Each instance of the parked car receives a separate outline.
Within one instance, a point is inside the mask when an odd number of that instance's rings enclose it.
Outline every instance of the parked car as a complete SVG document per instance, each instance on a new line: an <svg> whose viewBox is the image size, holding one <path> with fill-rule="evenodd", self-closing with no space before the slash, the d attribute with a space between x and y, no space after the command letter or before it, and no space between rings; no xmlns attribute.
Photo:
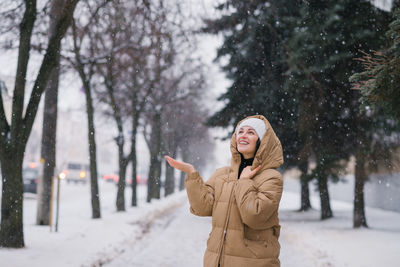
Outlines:
<svg viewBox="0 0 400 267"><path fill-rule="evenodd" d="M61 176L65 178L68 183L72 182L79 183L77 182L85 183L87 182L89 174L89 166L86 164L81 163L77 162L68 162L64 167L62 173L59 174L61 178Z"/></svg>
<svg viewBox="0 0 400 267"><path fill-rule="evenodd" d="M37 186L39 178L39 170L36 168L24 168L23 171L23 188L24 192L38 193L37 192Z"/></svg>
<svg viewBox="0 0 400 267"><path fill-rule="evenodd" d="M125 180L125 184L127 185L131 185L132 181L132 179L128 177L126 177ZM114 183L117 185L119 181L119 177L118 175L114 175L113 178Z"/></svg>
<svg viewBox="0 0 400 267"><path fill-rule="evenodd" d="M112 174L107 174L105 175L104 176L104 181L109 182L118 182L118 175Z"/></svg>
<svg viewBox="0 0 400 267"><path fill-rule="evenodd" d="M137 184L142 184L146 185L147 183L147 178L143 177L139 175L137 175Z"/></svg>
<svg viewBox="0 0 400 267"><path fill-rule="evenodd" d="M140 184L147 184L147 178L144 178L139 175L137 175L136 183L137 185ZM127 176L126 179L126 185L131 185L132 183L132 178L129 176ZM117 175L114 180L115 183L118 184L119 177Z"/></svg>
<svg viewBox="0 0 400 267"><path fill-rule="evenodd" d="M102 178L107 182L113 182L116 184L118 184L119 178L119 176L115 174L107 174ZM147 184L147 179L145 178L143 178L139 175L137 175L137 180L136 178L137 184ZM129 176L128 175L125 179L126 185L131 185L132 183L132 178Z"/></svg>

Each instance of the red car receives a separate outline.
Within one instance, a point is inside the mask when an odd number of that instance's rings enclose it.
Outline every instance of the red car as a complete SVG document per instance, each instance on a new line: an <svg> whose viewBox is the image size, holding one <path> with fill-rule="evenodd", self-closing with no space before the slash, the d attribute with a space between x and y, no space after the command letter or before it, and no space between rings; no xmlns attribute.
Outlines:
<svg viewBox="0 0 400 267"><path fill-rule="evenodd" d="M110 174L108 175L104 175L104 181L111 182L113 182L117 184L119 179L119 176L114 174ZM137 184L147 184L147 179L145 178L143 178L138 175L137 176ZM128 177L127 179L126 177L126 183L127 185L131 185L132 183L132 179Z"/></svg>
<svg viewBox="0 0 400 267"><path fill-rule="evenodd" d="M117 183L119 178L117 175L113 174L106 174L108 175L104 175L104 181L110 182L114 182Z"/></svg>

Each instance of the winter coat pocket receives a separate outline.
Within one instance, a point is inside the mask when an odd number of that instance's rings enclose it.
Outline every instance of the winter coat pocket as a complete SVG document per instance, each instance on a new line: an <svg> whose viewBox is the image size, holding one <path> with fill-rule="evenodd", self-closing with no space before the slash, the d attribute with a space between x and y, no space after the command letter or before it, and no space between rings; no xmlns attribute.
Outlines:
<svg viewBox="0 0 400 267"><path fill-rule="evenodd" d="M270 253L268 253L269 247L267 241L257 241L246 239L244 239L244 244L247 249L256 257L254 258L268 258Z"/></svg>

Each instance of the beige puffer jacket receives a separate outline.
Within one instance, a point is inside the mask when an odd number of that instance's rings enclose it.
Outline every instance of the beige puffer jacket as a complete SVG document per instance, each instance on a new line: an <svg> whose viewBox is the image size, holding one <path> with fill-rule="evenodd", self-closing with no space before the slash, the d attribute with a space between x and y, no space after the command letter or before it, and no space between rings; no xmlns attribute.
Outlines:
<svg viewBox="0 0 400 267"><path fill-rule="evenodd" d="M188 175L185 182L192 213L199 216L212 216L212 230L207 242L207 247L204 257L204 267L217 267L219 263L221 267L273 267L280 266L279 256L280 248L278 240L280 229L278 214L278 208L282 193L283 183L281 174L275 169L283 163L282 147L280 142L266 118L260 115L250 116L261 119L266 123L266 133L262 139L252 165L252 170L261 164L261 168L252 179L246 178L237 179L241 158L236 146L236 134L233 134L231 141L231 149L232 155L231 166L218 169L205 184L197 171Z"/></svg>

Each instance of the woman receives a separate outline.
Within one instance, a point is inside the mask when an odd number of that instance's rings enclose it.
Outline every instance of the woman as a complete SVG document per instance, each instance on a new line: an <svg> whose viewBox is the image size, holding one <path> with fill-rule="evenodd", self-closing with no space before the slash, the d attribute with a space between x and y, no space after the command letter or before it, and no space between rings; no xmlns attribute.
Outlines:
<svg viewBox="0 0 400 267"><path fill-rule="evenodd" d="M205 184L199 174L191 164L174 160L166 155L166 159L171 166L185 172L187 176L185 183L190 204L190 211L194 214L200 216L212 216L212 230L207 242L207 247L204 257L204 267L271 267L280 266L279 256L280 248L278 240L280 229L278 214L278 208L282 193L282 175L276 170L283 162L282 148L280 142L266 118L260 115L254 115L239 122L232 137L230 146L232 155L231 166L218 169Z"/></svg>

